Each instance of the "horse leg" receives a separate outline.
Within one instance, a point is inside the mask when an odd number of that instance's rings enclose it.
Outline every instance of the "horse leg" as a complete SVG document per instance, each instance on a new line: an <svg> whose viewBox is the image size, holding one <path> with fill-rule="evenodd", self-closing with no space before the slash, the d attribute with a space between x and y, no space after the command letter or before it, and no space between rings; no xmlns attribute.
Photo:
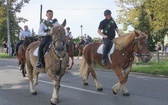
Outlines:
<svg viewBox="0 0 168 105"><path fill-rule="evenodd" d="M33 84L35 87L38 83L38 78L39 72L37 72L34 68L33 73L33 75L34 79Z"/></svg>
<svg viewBox="0 0 168 105"><path fill-rule="evenodd" d="M123 70L123 74L125 79L125 82L122 87L122 94L125 96L130 96L130 95L126 87L126 83L128 79L129 74L132 67L131 66Z"/></svg>
<svg viewBox="0 0 168 105"><path fill-rule="evenodd" d="M59 95L60 81L60 76L53 75L55 74L53 72L53 74L49 72L47 73L51 80L52 80L54 88L53 89L52 97L50 101L52 105L57 105L55 104L59 103Z"/></svg>
<svg viewBox="0 0 168 105"><path fill-rule="evenodd" d="M77 58L78 60L81 54L81 50L79 50L78 54L78 58Z"/></svg>
<svg viewBox="0 0 168 105"><path fill-rule="evenodd" d="M22 75L24 77L26 77L25 72L25 64L22 63L21 65Z"/></svg>
<svg viewBox="0 0 168 105"><path fill-rule="evenodd" d="M83 82L85 86L88 85L88 79L90 72L88 69L87 71L83 78Z"/></svg>
<svg viewBox="0 0 168 105"><path fill-rule="evenodd" d="M79 59L80 51L78 49L78 55L77 59Z"/></svg>
<svg viewBox="0 0 168 105"><path fill-rule="evenodd" d="M121 87L125 82L121 69L117 68L115 68L114 71L117 76L119 80L119 82L112 87L113 93L116 94L117 94Z"/></svg>
<svg viewBox="0 0 168 105"><path fill-rule="evenodd" d="M59 95L60 82L61 81L58 80L54 81L54 87L52 95L51 102L52 105L57 105L55 104L59 103L59 97L58 93Z"/></svg>
<svg viewBox="0 0 168 105"><path fill-rule="evenodd" d="M21 61L19 60L18 64L19 70L22 70L21 65Z"/></svg>
<svg viewBox="0 0 168 105"><path fill-rule="evenodd" d="M93 65L92 65L90 66L89 67L90 72L91 70L91 74L93 78L96 85L97 90L99 91L103 91L102 85L100 83L97 78L94 70Z"/></svg>
<svg viewBox="0 0 168 105"><path fill-rule="evenodd" d="M28 64L26 64L26 68L29 81L30 89L30 93L36 95L37 93L35 89L34 90L33 79L33 67L30 66L30 64L28 68Z"/></svg>
<svg viewBox="0 0 168 105"><path fill-rule="evenodd" d="M69 57L71 58L71 65L67 68L70 69L71 69L74 63L74 57L73 56Z"/></svg>

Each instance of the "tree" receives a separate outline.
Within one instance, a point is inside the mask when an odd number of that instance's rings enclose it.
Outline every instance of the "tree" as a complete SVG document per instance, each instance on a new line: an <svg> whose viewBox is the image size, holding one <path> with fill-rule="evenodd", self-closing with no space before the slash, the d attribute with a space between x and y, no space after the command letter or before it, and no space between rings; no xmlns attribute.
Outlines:
<svg viewBox="0 0 168 105"><path fill-rule="evenodd" d="M159 41L163 40L164 37L167 29L168 28L168 24L167 20L168 14L167 15L168 10L167 5L168 5L168 1L162 0L120 0L118 1L116 0L117 5L122 8L119 10L119 14L118 17L117 22L125 24L124 25L124 30L127 30L127 28L130 24L135 29L139 29L143 31L145 29L149 30L148 31L149 37L149 44L152 50L154 49L154 45Z"/></svg>
<svg viewBox="0 0 168 105"><path fill-rule="evenodd" d="M19 18L17 18L16 13L21 11L21 9L24 5L25 3L29 3L30 0L9 0L9 13L10 33L11 39L9 40L13 41L16 40L17 37L14 35L18 35L20 31L21 27L17 24L20 22L23 22L27 19L21 18L23 19L19 21ZM1 36L0 43L2 43L5 39L7 42L7 21L6 16L7 18L6 11L6 7L5 0L4 1L0 1L0 38Z"/></svg>

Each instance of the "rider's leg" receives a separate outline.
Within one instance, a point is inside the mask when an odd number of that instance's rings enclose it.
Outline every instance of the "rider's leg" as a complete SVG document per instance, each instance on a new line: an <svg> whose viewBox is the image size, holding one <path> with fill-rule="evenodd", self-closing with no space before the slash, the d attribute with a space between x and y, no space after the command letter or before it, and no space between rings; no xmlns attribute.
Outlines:
<svg viewBox="0 0 168 105"><path fill-rule="evenodd" d="M42 64L43 56L44 55L43 52L44 54L43 49L45 47L46 43L49 43L47 42L51 41L51 37L48 35L44 37L41 41L39 45L38 54L38 62L36 66L37 67L39 68L44 67L43 62Z"/></svg>
<svg viewBox="0 0 168 105"><path fill-rule="evenodd" d="M103 45L104 43L103 48L102 61L101 60L102 65L106 65L106 60L108 52L110 45L110 41L111 43L110 39L106 38L103 39Z"/></svg>

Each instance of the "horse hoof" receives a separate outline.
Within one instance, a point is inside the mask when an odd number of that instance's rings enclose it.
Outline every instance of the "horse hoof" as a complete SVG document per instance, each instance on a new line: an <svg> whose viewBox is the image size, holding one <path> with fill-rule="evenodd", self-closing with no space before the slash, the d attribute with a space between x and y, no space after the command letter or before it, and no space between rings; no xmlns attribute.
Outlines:
<svg viewBox="0 0 168 105"><path fill-rule="evenodd" d="M103 88L99 88L96 90L100 91L103 91Z"/></svg>
<svg viewBox="0 0 168 105"><path fill-rule="evenodd" d="M116 95L117 94L113 89L113 94Z"/></svg>
<svg viewBox="0 0 168 105"><path fill-rule="evenodd" d="M84 83L85 86L89 85L87 84L89 83Z"/></svg>
<svg viewBox="0 0 168 105"><path fill-rule="evenodd" d="M59 99L55 100L55 103L53 103L50 99L50 104L53 105L55 105L59 103Z"/></svg>
<svg viewBox="0 0 168 105"><path fill-rule="evenodd" d="M30 93L33 95L37 95L37 92L32 92L34 93Z"/></svg>
<svg viewBox="0 0 168 105"><path fill-rule="evenodd" d="M22 75L22 77L26 77L26 75Z"/></svg>
<svg viewBox="0 0 168 105"><path fill-rule="evenodd" d="M57 105L55 104L50 101L50 104L53 105Z"/></svg>
<svg viewBox="0 0 168 105"><path fill-rule="evenodd" d="M130 96L130 94L128 93L123 93L123 96Z"/></svg>

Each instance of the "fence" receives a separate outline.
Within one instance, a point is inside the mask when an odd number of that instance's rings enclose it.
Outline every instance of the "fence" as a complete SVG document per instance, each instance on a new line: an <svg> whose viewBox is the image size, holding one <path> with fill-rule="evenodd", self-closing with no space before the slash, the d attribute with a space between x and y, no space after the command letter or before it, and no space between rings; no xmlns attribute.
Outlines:
<svg viewBox="0 0 168 105"><path fill-rule="evenodd" d="M168 61L168 53L157 51L155 52L151 52L151 60L153 60L157 62Z"/></svg>

